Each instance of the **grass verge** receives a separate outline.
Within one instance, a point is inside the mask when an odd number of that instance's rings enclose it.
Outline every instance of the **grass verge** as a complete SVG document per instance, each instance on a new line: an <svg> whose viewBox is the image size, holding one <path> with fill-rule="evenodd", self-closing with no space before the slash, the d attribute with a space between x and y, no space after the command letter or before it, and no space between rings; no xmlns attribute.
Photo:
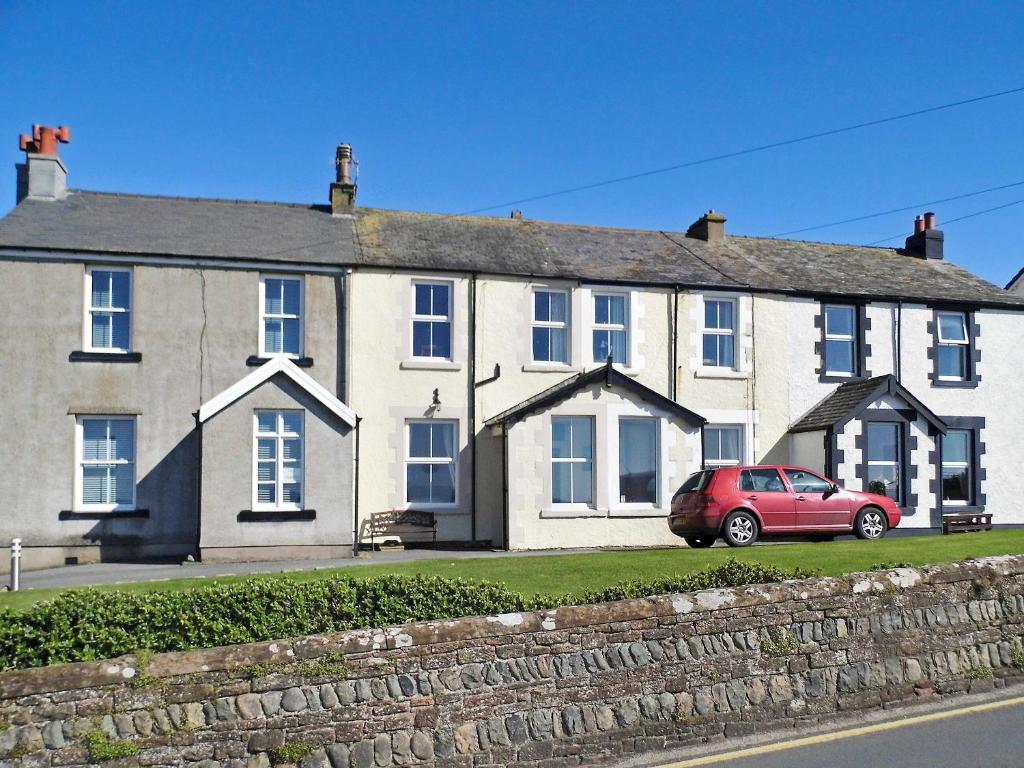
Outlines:
<svg viewBox="0 0 1024 768"><path fill-rule="evenodd" d="M995 555L1024 553L1024 529L943 536L893 537L874 542L844 539L829 543L799 543L743 549L664 549L498 558L444 559L385 565L367 565L266 575L259 578L286 579L298 582L314 581L344 574L359 578L384 575L430 575L493 581L522 594L546 593L556 595L603 589L629 579L650 579L668 575L693 573L734 558L743 562L812 570L828 576L871 569L883 563L932 564ZM214 583L235 583L253 576L214 578L185 578L173 580L97 586L97 590L139 593L179 591ZM65 589L28 589L15 593L0 592L0 606L23 611L37 601L51 599Z"/></svg>

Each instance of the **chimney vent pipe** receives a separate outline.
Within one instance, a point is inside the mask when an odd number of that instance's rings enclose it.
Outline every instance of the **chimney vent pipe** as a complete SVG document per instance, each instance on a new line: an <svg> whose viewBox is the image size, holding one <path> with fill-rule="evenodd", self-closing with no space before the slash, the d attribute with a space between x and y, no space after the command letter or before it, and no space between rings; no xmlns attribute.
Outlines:
<svg viewBox="0 0 1024 768"><path fill-rule="evenodd" d="M931 230L935 229L935 212L926 212L924 215L924 230Z"/></svg>
<svg viewBox="0 0 1024 768"><path fill-rule="evenodd" d="M918 234L924 231L925 226L922 216L918 215L914 221L914 234Z"/></svg>
<svg viewBox="0 0 1024 768"><path fill-rule="evenodd" d="M337 146L335 162L336 166L336 181L330 185L330 196L331 210L333 214L351 212L355 205L357 185L354 179L353 168L355 163L351 145L347 144L341 144Z"/></svg>

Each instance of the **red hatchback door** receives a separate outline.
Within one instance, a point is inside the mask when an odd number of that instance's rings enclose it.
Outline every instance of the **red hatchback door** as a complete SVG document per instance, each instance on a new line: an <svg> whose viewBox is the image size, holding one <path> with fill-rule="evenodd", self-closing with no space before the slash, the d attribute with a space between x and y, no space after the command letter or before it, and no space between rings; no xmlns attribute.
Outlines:
<svg viewBox="0 0 1024 768"><path fill-rule="evenodd" d="M738 483L741 498L745 499L758 513L762 521L764 531L768 532L791 529L795 523L794 498L783 482L778 469L771 467L740 469Z"/></svg>
<svg viewBox="0 0 1024 768"><path fill-rule="evenodd" d="M840 490L835 493L831 482L803 468L785 468L784 471L794 493L795 507L795 524L797 528L842 529L849 529L851 511L850 500L847 494Z"/></svg>

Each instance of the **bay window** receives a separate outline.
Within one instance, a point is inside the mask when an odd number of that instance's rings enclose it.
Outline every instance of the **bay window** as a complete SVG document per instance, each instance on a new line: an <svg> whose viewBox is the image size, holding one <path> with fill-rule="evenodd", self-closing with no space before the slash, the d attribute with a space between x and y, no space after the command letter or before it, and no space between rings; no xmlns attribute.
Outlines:
<svg viewBox="0 0 1024 768"><path fill-rule="evenodd" d="M589 417L551 417L552 475L552 502L556 504L571 504L592 505L594 496L593 481L594 447L594 431L593 420Z"/></svg>
<svg viewBox="0 0 1024 768"><path fill-rule="evenodd" d="M619 447L619 503L631 503L656 504L658 497L658 421L652 418L622 417L618 423Z"/></svg>

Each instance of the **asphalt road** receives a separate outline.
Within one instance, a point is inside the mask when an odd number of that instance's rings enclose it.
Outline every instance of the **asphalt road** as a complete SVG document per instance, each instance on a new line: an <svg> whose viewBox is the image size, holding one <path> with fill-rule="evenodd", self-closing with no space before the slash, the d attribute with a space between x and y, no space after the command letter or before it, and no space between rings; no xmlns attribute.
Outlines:
<svg viewBox="0 0 1024 768"><path fill-rule="evenodd" d="M971 705L967 701L948 709L924 713L917 709L904 712L896 718L868 723L856 722L835 730L809 736L802 734L791 740L771 742L713 754L678 758L669 762L653 761L647 764L653 768L695 768L700 765L721 768L875 768L894 766L901 768L1019 768L1024 765L1024 698L1015 690L1014 695Z"/></svg>

